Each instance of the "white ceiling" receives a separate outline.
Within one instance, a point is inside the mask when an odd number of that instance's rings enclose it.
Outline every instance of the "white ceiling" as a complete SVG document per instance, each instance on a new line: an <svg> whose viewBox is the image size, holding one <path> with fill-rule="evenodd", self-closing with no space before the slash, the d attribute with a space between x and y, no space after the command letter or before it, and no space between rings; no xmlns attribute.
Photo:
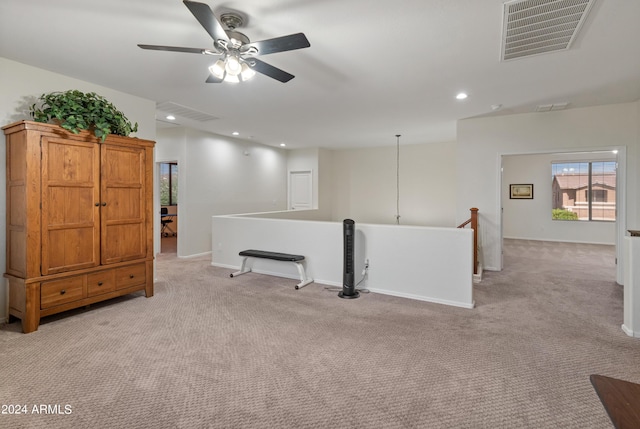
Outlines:
<svg viewBox="0 0 640 429"><path fill-rule="evenodd" d="M597 0L573 46L569 50L500 62L503 0L257 0L205 1L216 13L225 8L239 10L249 17L248 25L241 29L253 42L303 31L311 43L311 48L268 55L259 58L296 76L285 84L259 74L251 81L238 84L205 84L212 56L141 50L137 43L203 48L212 48L210 37L180 0L1 0L0 5L0 53L2 57L161 102L173 102L219 118L205 123L178 118L179 123L224 135L239 131L240 137L275 146L283 142L290 148L309 147L337 148L394 145L399 133L403 144L449 141L455 139L456 120L477 116L534 112L537 105L569 102L569 108L640 100L640 0ZM459 91L468 91L469 98L461 102L454 98ZM503 106L494 112L491 105Z"/></svg>

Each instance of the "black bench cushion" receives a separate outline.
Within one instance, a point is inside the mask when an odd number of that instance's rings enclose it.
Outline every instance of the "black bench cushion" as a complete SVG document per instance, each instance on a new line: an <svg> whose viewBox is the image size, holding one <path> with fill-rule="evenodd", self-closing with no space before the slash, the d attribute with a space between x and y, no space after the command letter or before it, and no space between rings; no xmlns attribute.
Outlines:
<svg viewBox="0 0 640 429"><path fill-rule="evenodd" d="M295 262L304 260L306 258L302 255L298 255L282 253L266 251L258 250L246 250L239 252L239 256L244 256L260 258L276 260L281 261L288 261Z"/></svg>

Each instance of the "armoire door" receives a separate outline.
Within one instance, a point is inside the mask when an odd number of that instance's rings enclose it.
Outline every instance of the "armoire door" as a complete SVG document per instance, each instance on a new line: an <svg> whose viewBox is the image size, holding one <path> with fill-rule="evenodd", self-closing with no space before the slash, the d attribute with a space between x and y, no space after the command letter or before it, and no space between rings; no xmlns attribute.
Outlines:
<svg viewBox="0 0 640 429"><path fill-rule="evenodd" d="M49 137L43 137L41 141L42 165L41 185L42 259L41 273L44 275L91 267L99 265L100 235L99 181L100 153L97 144Z"/></svg>
<svg viewBox="0 0 640 429"><path fill-rule="evenodd" d="M138 148L106 144L102 144L101 171L101 263L106 264L142 258L146 256L145 216L147 204L152 203L145 201L145 148Z"/></svg>

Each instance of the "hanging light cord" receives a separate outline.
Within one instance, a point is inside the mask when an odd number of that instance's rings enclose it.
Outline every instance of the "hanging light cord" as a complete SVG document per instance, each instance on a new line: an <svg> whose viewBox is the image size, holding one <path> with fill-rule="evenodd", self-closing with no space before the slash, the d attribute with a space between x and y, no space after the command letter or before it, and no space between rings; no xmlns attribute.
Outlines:
<svg viewBox="0 0 640 429"><path fill-rule="evenodd" d="M397 192L396 205L397 211L396 218L396 222L399 226L400 222L399 203L400 198L399 196L400 188L399 183L400 175L399 170L400 166L400 162L399 158L400 152L399 143L399 139L401 135L397 134L399 135L396 135L397 141L397 149L396 153L397 163L396 167L397 171L397 175L396 179L397 185Z"/></svg>

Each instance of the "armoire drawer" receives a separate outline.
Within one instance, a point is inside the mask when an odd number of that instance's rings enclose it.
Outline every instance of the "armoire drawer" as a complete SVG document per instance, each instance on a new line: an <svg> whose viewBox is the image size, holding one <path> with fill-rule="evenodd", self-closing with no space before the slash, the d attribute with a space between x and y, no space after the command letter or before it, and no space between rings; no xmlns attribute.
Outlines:
<svg viewBox="0 0 640 429"><path fill-rule="evenodd" d="M79 300L84 298L83 284L85 276L77 276L58 280L46 281L41 284L41 309L47 309L59 305Z"/></svg>
<svg viewBox="0 0 640 429"><path fill-rule="evenodd" d="M144 284L146 281L146 268L144 263L118 268L116 270L116 289L120 289L136 285Z"/></svg>
<svg viewBox="0 0 640 429"><path fill-rule="evenodd" d="M106 271L102 271L94 273L87 274L87 296L89 297L115 291L116 289L115 274L115 270L110 270Z"/></svg>

